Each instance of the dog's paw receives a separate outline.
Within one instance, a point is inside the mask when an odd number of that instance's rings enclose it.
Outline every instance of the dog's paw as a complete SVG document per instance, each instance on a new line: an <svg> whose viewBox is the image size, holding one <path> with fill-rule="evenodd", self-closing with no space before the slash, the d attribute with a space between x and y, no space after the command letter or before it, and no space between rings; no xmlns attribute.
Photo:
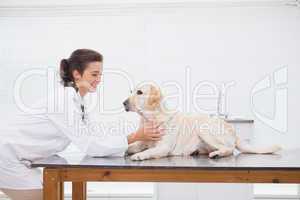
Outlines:
<svg viewBox="0 0 300 200"><path fill-rule="evenodd" d="M214 159L220 158L220 154L219 156L218 151L214 151L214 152L209 153L209 158Z"/></svg>
<svg viewBox="0 0 300 200"><path fill-rule="evenodd" d="M131 160L136 161L141 161L147 159L141 154L138 153L133 155L130 157Z"/></svg>
<svg viewBox="0 0 300 200"><path fill-rule="evenodd" d="M217 159L221 157L219 155L215 155L213 156L209 156L209 158L213 159Z"/></svg>
<svg viewBox="0 0 300 200"><path fill-rule="evenodd" d="M128 155L132 155L140 152L144 149L144 147L142 143L137 142L135 143L134 143L130 145L129 146L127 150L127 153Z"/></svg>
<svg viewBox="0 0 300 200"><path fill-rule="evenodd" d="M140 152L140 151L134 148L128 148L126 152L128 156L129 155L132 155L137 153Z"/></svg>
<svg viewBox="0 0 300 200"><path fill-rule="evenodd" d="M127 151L125 153L126 156L130 156L136 153L137 152L130 151L128 148Z"/></svg>

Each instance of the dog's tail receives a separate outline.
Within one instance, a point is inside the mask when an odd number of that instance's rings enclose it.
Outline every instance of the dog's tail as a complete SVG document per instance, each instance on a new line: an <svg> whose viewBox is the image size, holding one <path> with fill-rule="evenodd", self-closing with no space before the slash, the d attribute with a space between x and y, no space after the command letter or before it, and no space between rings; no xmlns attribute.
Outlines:
<svg viewBox="0 0 300 200"><path fill-rule="evenodd" d="M255 147L249 144L245 144L241 142L239 138L237 138L236 142L236 146L238 150L242 153L260 154L271 154L281 150L281 147L278 145L274 145L266 147Z"/></svg>

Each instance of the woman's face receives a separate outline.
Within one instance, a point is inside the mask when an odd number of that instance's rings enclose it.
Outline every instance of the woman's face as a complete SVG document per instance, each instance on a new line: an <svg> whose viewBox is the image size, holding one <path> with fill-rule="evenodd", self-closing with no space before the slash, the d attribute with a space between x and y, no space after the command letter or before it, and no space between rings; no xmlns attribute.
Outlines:
<svg viewBox="0 0 300 200"><path fill-rule="evenodd" d="M101 80L102 72L102 62L94 61L96 62L90 62L84 71L82 75L76 71L74 74L74 76L75 80L80 81L87 81L92 87L95 92L97 88L97 87Z"/></svg>

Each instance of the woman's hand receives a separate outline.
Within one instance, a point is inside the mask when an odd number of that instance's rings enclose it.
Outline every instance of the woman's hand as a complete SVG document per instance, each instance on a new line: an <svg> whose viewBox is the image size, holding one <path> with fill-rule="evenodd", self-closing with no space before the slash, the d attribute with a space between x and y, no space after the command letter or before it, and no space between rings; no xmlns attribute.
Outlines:
<svg viewBox="0 0 300 200"><path fill-rule="evenodd" d="M129 144L134 142L137 141L159 141L164 134L162 128L158 127L159 125L155 123L151 122L142 122L140 126L136 132L128 136L128 142Z"/></svg>
<svg viewBox="0 0 300 200"><path fill-rule="evenodd" d="M92 86L88 81L82 80L78 80L80 81L76 81L76 85L78 88L79 92L82 97L86 95L86 93L90 92L94 92L95 89Z"/></svg>

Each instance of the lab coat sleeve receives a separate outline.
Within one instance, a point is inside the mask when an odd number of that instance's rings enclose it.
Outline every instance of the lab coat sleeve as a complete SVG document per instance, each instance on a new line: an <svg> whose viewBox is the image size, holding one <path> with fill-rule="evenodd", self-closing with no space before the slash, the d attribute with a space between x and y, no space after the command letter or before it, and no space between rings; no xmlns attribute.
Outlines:
<svg viewBox="0 0 300 200"><path fill-rule="evenodd" d="M87 155L94 157L119 156L124 156L127 149L128 145L127 137L125 133L112 134L106 133L103 129L103 124L101 124L95 119L95 115L91 113L84 114L84 120L82 120L82 116L81 105L87 103L75 91L72 87L68 89L66 89L68 98L65 100L64 107L64 112L60 113L48 114L48 117L55 127L57 128L70 139L73 144L78 147L81 151Z"/></svg>

